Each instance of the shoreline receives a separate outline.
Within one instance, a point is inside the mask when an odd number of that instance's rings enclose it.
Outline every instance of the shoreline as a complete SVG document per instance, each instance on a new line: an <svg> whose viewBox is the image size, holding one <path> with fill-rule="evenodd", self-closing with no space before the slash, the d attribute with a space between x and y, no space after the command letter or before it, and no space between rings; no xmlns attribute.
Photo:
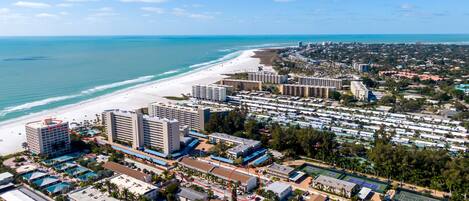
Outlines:
<svg viewBox="0 0 469 201"><path fill-rule="evenodd" d="M178 96L182 94L190 93L193 84L208 84L213 83L227 76L225 74L247 71L255 71L260 64L260 59L252 57L258 49L242 50L240 54L234 58L183 73L174 76L136 85L128 88L116 91L112 93L64 106L31 114L5 121L0 123L0 155L6 155L18 152L23 150L21 144L26 141L25 130L25 124L32 121L41 120L45 118L56 118L70 122L82 122L85 120L92 120L96 119L96 115L107 109L112 109L133 110L145 107L152 102L174 102L163 97L167 96Z"/></svg>

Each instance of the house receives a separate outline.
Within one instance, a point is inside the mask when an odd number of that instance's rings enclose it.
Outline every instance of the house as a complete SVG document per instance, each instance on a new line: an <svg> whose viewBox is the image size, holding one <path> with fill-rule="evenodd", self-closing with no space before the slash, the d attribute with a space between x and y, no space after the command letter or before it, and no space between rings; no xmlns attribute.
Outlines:
<svg viewBox="0 0 469 201"><path fill-rule="evenodd" d="M279 200L286 200L288 197L292 192L292 188L289 184L281 182L275 182L267 186L266 191L271 191L275 193L278 196Z"/></svg>

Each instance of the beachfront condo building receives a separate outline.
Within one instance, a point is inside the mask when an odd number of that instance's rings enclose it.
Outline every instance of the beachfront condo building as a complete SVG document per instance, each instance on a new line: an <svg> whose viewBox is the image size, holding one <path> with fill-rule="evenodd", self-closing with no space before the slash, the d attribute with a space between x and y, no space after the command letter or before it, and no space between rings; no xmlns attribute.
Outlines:
<svg viewBox="0 0 469 201"><path fill-rule="evenodd" d="M342 80L340 79L325 78L311 77L298 77L298 81L300 85L310 85L317 86L334 87L339 90L342 89Z"/></svg>
<svg viewBox="0 0 469 201"><path fill-rule="evenodd" d="M335 87L318 86L308 85L285 84L284 84L283 85L279 85L278 87L280 94L285 95L301 97L310 97L325 98L325 99L329 98L336 89Z"/></svg>
<svg viewBox="0 0 469 201"><path fill-rule="evenodd" d="M368 102L369 98L369 91L365 85L360 81L352 81L350 87L351 92L357 100L361 101Z"/></svg>
<svg viewBox="0 0 469 201"><path fill-rule="evenodd" d="M286 84L288 81L288 75L280 75L275 73L269 72L262 71L258 72L249 72L248 75L248 80L255 81L259 81L263 83L280 84Z"/></svg>
<svg viewBox="0 0 469 201"><path fill-rule="evenodd" d="M261 91L262 89L262 82L260 81L245 80L233 79L222 79L219 84L226 85L233 87L236 90L241 91L239 90L250 91Z"/></svg>
<svg viewBox="0 0 469 201"><path fill-rule="evenodd" d="M208 85L204 85L198 84L192 86L192 96L195 98L205 100L220 102L222 102L226 101L227 93L227 88L221 85L213 85L215 84Z"/></svg>
<svg viewBox="0 0 469 201"><path fill-rule="evenodd" d="M131 147L134 149L143 149L141 148L149 149L161 152L165 154L170 154L180 149L179 122L176 120L171 120L164 118L152 117L135 112L116 110L108 110L103 113L103 118L109 142Z"/></svg>
<svg viewBox="0 0 469 201"><path fill-rule="evenodd" d="M70 143L69 126L68 122L66 122L54 119L44 119L46 120L31 122L26 124L26 136L28 147L30 152L34 154L48 156L54 156L66 153L66 152L70 151Z"/></svg>
<svg viewBox="0 0 469 201"><path fill-rule="evenodd" d="M175 119L179 122L180 126L188 126L192 130L204 130L205 125L208 121L210 117L210 109L202 107L192 107L173 104L167 104L158 102L156 103L151 103L149 106L149 112L150 116L155 116L161 118Z"/></svg>

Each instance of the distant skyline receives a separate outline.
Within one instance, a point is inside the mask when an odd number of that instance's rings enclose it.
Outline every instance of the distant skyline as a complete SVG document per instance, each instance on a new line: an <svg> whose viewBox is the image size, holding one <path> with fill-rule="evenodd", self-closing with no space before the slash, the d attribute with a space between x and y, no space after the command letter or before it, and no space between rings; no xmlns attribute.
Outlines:
<svg viewBox="0 0 469 201"><path fill-rule="evenodd" d="M0 4L0 36L35 35L253 35L276 34L431 34L454 33L469 33L469 1L464 0L308 0L154 0L1 0Z"/></svg>

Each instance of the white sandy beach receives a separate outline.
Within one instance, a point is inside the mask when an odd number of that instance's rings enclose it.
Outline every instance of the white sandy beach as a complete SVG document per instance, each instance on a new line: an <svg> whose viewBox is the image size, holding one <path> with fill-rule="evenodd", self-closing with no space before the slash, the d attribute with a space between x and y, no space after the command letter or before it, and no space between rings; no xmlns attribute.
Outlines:
<svg viewBox="0 0 469 201"><path fill-rule="evenodd" d="M259 59L252 57L255 50L248 50L241 53L241 55L231 60L202 69L198 69L191 72L166 79L144 84L90 100L34 114L29 115L0 123L0 154L3 155L14 153L22 150L21 144L26 141L25 132L25 123L40 120L47 118L56 118L64 121L75 122L81 122L84 120L91 120L96 119L96 115L107 109L115 109L132 110L147 106L149 103L158 101L169 102L164 96L178 96L183 93L185 94L190 93L193 84L207 84L215 82L224 77L224 74L247 71L255 71L259 65Z"/></svg>

